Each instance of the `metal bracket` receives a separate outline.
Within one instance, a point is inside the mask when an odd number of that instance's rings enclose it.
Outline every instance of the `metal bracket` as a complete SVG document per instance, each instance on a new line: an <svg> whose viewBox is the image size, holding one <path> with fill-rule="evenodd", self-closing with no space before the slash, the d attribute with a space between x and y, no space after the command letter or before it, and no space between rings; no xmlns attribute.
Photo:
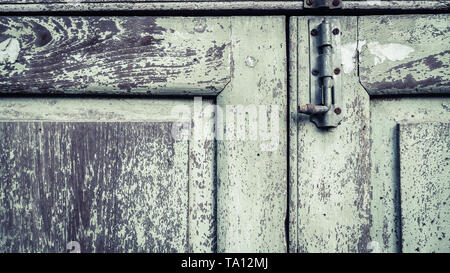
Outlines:
<svg viewBox="0 0 450 273"><path fill-rule="evenodd" d="M304 8L316 8L314 9L321 8L326 8L333 9L342 8L342 0L304 0Z"/></svg>
<svg viewBox="0 0 450 273"><path fill-rule="evenodd" d="M317 18L309 20L309 29L310 37L309 41L310 59L310 104L299 105L298 110L299 113L311 115L311 120L318 128L330 128L337 127L340 123L342 119L342 109L341 86L342 77L341 68L340 33L340 25L338 19L328 19Z"/></svg>

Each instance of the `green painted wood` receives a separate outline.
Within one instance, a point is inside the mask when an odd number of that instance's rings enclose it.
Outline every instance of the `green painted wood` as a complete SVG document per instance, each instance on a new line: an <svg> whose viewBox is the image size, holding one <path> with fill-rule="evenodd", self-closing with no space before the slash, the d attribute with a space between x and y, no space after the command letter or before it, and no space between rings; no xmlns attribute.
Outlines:
<svg viewBox="0 0 450 273"><path fill-rule="evenodd" d="M216 141L212 138L198 139L194 138L189 141L189 240L189 252L199 253L209 253L217 251L217 201L217 182L216 171L217 167L216 156ZM202 122L203 132L213 133L215 124L213 115L207 115L209 109L213 108L213 101L210 99L202 99L202 108L205 114L202 117Z"/></svg>
<svg viewBox="0 0 450 273"><path fill-rule="evenodd" d="M446 253L450 252L450 150L450 123L441 122L407 123L399 125L400 137L399 143L400 153L400 180L401 196L403 252L422 252L426 253L437 252Z"/></svg>
<svg viewBox="0 0 450 273"><path fill-rule="evenodd" d="M232 10L236 11L245 10L261 10L259 11L272 10L285 11L289 10L302 12L304 4L301 0L273 1L242 1L238 0L222 1L208 1L204 0L194 1L155 1L151 0L111 1L100 1L80 0L80 2L74 2L78 0L70 0L55 2L29 2L19 2L24 0L7 0L9 1L0 3L3 12L31 12L46 11L50 12L57 11L145 11L149 10L154 11L183 11L188 14L196 11L227 10ZM370 12L377 10L428 10L433 11L440 10L444 11L450 9L450 1L446 0L410 1L409 0L387 1L388 0L354 1L344 0L342 4L342 9Z"/></svg>
<svg viewBox="0 0 450 273"><path fill-rule="evenodd" d="M389 253L402 251L401 232L401 210L409 208L401 203L400 194L400 178L399 135L398 124L409 123L422 123L428 121L437 121L450 122L450 98L394 98L390 99L380 98L372 98L370 108L371 116L370 120L371 142L371 181L372 200L371 205L372 217L371 236L372 240L378 244L380 252ZM404 162L408 164L412 164L412 162Z"/></svg>
<svg viewBox="0 0 450 273"><path fill-rule="evenodd" d="M215 146L209 141L175 141L171 135L173 122L179 120L171 111L176 106L193 107L192 100L171 99L100 99L60 98L25 98L15 97L0 99L1 126L0 157L2 162L0 169L0 197L1 203L0 244L2 252L65 252L67 242L74 240L81 242L81 252L213 252L216 244L215 217ZM205 107L211 104L212 100L203 100ZM212 121L202 126L212 129Z"/></svg>
<svg viewBox="0 0 450 273"><path fill-rule="evenodd" d="M195 1L189 0L5 0L2 2L7 3L66 3L71 4L75 3L104 2L133 2L131 3L138 2L243 2L246 0L225 0L227 1L219 0L193 0ZM268 0L252 0L255 2L263 2ZM287 1L285 0L271 0L274 1Z"/></svg>
<svg viewBox="0 0 450 273"><path fill-rule="evenodd" d="M299 46L297 18L295 17L290 17L289 22L289 52L290 52L288 65L289 69L288 81L289 87L288 86L289 94L288 98L289 102L288 117L287 116L289 135L289 148L288 152L289 156L288 163L289 163L288 176L289 180L288 191L288 250L291 254L297 252L298 248L298 221L297 217L298 213L297 198L297 189L298 169L297 165L298 161L297 145L298 145L298 116L297 112L298 98L298 88L297 90L299 76L298 63L298 52ZM305 50L306 46L301 48Z"/></svg>
<svg viewBox="0 0 450 273"><path fill-rule="evenodd" d="M450 39L448 35L448 28L449 14L436 14L434 15L400 15L378 16L362 16L358 18L359 45L360 49L359 60L359 72L361 83L371 95L404 94L450 93L450 50L448 46Z"/></svg>
<svg viewBox="0 0 450 273"><path fill-rule="evenodd" d="M229 20L221 18L113 17L19 17L0 17L0 93L47 93L112 94L217 95L230 80L229 45L230 28Z"/></svg>
<svg viewBox="0 0 450 273"><path fill-rule="evenodd" d="M268 139L260 136L253 141L249 136L242 140L237 139L237 131L227 127L227 132L235 139L226 139L217 143L217 175L218 179L217 204L217 212L218 252L287 252L287 246L285 225L287 209L287 130L285 121L287 113L287 76L285 18L280 16L274 17L231 17L232 33L231 39L232 47L232 81L217 98L217 104L225 109L226 105L242 105L248 113L243 115L246 121L250 120L251 106L278 106L267 113L270 123L264 126L274 126L278 131ZM224 126L229 126L231 119L227 115Z"/></svg>
<svg viewBox="0 0 450 273"><path fill-rule="evenodd" d="M370 186L370 161L369 154L370 144L369 117L369 96L359 83L356 68L343 74L343 106L342 111L343 121L337 128L330 130L320 130L310 121L310 117L305 115L298 115L298 131L295 137L291 137L291 141L298 141L297 148L297 161L290 164L291 170L291 175L296 174L297 182L291 182L291 191L297 191L295 200L291 200L290 218L297 217L291 223L297 223L297 242L294 242L296 252L368 252L367 246L370 241L370 226L371 222L370 201L371 197ZM310 103L309 84L309 55L308 42L310 34L308 30L308 17L296 17L298 36L297 46L293 54L297 54L297 70L298 76L296 85L292 85L298 94L296 105ZM357 17L340 17L342 46L352 48L356 53L357 28Z"/></svg>

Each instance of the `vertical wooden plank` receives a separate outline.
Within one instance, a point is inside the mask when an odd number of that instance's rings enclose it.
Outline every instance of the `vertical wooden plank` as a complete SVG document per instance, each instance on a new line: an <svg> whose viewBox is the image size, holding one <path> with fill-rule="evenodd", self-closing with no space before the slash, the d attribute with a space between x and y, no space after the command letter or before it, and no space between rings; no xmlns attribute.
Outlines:
<svg viewBox="0 0 450 273"><path fill-rule="evenodd" d="M289 196L288 211L289 209L288 240L288 246L289 252L294 253L298 251L298 224L297 187L298 175L297 170L298 166L297 164L298 156L297 151L298 139L298 116L297 112L298 98L298 71L305 71L305 68L301 65L306 63L299 63L297 58L301 40L298 36L303 37L305 33L298 33L297 17L291 17L289 23L289 76L289 97L288 99L289 109L288 115L289 127ZM307 50L307 48L303 46L303 50ZM303 54L307 54L304 51Z"/></svg>
<svg viewBox="0 0 450 273"><path fill-rule="evenodd" d="M450 123L440 122L429 122L425 123L412 123L400 124L399 128L400 132L400 182L401 192L402 226L403 252L423 252L427 253L436 252L448 253L450 249Z"/></svg>
<svg viewBox="0 0 450 273"><path fill-rule="evenodd" d="M215 155L216 147L214 138L192 138L189 143L189 252L199 253L208 253L215 252L217 248L216 231L216 164ZM199 113L202 121L202 129L205 134L209 132L209 136L213 136L214 122L215 118L213 114L212 101L207 99L202 98L202 103L198 104L194 101L194 111L198 109L203 109L203 114Z"/></svg>
<svg viewBox="0 0 450 273"><path fill-rule="evenodd" d="M227 128L227 136L236 138L217 141L217 160L218 194L217 198L218 228L218 252L283 252L287 251L285 227L287 207L287 130L286 126L287 106L287 79L285 17L232 17L231 21L232 33L230 38L232 43L232 81L217 98L217 103L226 113L226 106L241 105L246 107L257 106L265 106L270 110L267 115L270 124L274 123L278 130L272 139L262 141L262 138L252 139L253 135L241 140L237 139L236 130L232 131ZM246 109L243 115L245 122L250 120L250 108ZM231 117L226 116L225 127L231 123ZM261 149L268 143L272 143L272 149ZM277 118L273 118L272 111Z"/></svg>
<svg viewBox="0 0 450 273"><path fill-rule="evenodd" d="M299 116L298 157L298 192L297 196L298 216L298 252L366 252L370 236L369 232L371 219L370 210L370 169L369 154L370 144L368 123L369 119L369 97L358 81L355 56L357 48L356 17L340 17L342 49L349 49L343 53L344 68L343 73L343 119L341 124L333 130L321 130L309 121L309 116ZM298 53L299 73L298 89L299 103L310 103L309 84L309 57L306 51L308 35L308 17L298 17L299 41Z"/></svg>

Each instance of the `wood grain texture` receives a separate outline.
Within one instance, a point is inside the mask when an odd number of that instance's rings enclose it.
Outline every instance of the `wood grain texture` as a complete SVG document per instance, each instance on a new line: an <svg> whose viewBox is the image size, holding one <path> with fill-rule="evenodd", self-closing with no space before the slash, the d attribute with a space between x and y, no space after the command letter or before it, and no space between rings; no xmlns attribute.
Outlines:
<svg viewBox="0 0 450 273"><path fill-rule="evenodd" d="M207 0L195 1L130 1L83 1L75 3L65 2L41 2L31 3L15 2L12 0L10 2L0 3L1 11L6 12L33 12L46 11L50 12L59 11L184 11L188 15L196 11L209 11L216 10L216 11L227 10L302 10L304 5L300 2L295 0L287 1L261 1L257 0L251 1L211 1Z"/></svg>
<svg viewBox="0 0 450 273"><path fill-rule="evenodd" d="M370 202L371 198L370 187L370 163L369 159L370 139L368 124L370 116L369 109L369 97L367 93L358 82L356 69L343 74L343 106L342 111L343 119L341 124L333 130L325 130L319 129L310 121L310 117L306 115L298 115L298 136L290 141L298 140L297 153L297 181L293 190L297 190L297 200L290 203L297 208L291 208L291 212L297 211L296 215L290 214L290 217L297 217L297 252L368 252L367 245L370 241L370 227L371 221ZM308 41L309 37L308 22L309 17L296 17L298 33L297 61L298 77L296 89L298 93L298 104L310 103L309 84L309 58ZM353 44L352 50L356 53L357 32L355 28L357 17L340 17L342 45Z"/></svg>
<svg viewBox="0 0 450 273"><path fill-rule="evenodd" d="M427 253L436 252L446 253L450 252L450 129L450 123L435 122L433 123L416 123L400 124L399 128L400 132L400 179L401 195L403 252L422 252Z"/></svg>
<svg viewBox="0 0 450 273"><path fill-rule="evenodd" d="M34 12L45 11L49 12L64 11L182 11L191 14L200 11L221 11L225 10L230 11L255 10L264 11L268 10L287 11L295 11L302 12L304 4L300 1L296 0L278 1L232 1L209 1L205 0L195 1L155 1L151 0L111 1L104 2L83 0L74 4L75 0L63 2L41 2L31 3L19 2L25 0L7 0L9 1L0 3L3 12ZM450 1L446 0L411 1L407 0L392 1L384 0L354 1L344 0L342 4L342 10L351 10L355 11L362 10L366 12L370 12L376 10L415 10L444 11L450 9Z"/></svg>
<svg viewBox="0 0 450 273"><path fill-rule="evenodd" d="M400 197L400 170L399 147L399 135L398 124L409 123L418 123L430 121L437 121L450 122L450 98L418 98L372 98L370 107L371 113L370 125L371 137L371 178L372 184L371 188L373 197L371 205L372 217L371 236L373 241L378 243L380 252L387 253L393 253L402 251L401 211L403 208Z"/></svg>
<svg viewBox="0 0 450 273"><path fill-rule="evenodd" d="M217 202L217 212L218 252L287 252L287 246L285 224L287 212L287 130L286 126L287 106L287 77L285 17L277 17L232 17L232 75L233 80L217 98L217 104L223 108L232 105L267 107L268 112L262 114L269 120L268 124L261 119L258 128L259 132L257 137L246 134L244 139L239 139L235 128L228 127L237 114L226 116L225 125L226 133L233 138L217 142L217 175L218 179ZM263 137L261 132L270 126L276 128L270 138ZM249 107L244 110L241 117L247 122L251 119ZM244 129L249 127L244 124Z"/></svg>
<svg viewBox="0 0 450 273"><path fill-rule="evenodd" d="M97 93L182 95L186 94L207 95L217 95L230 80L229 46L230 28L228 19L218 18L204 18L130 17L19 17L0 17L0 88L2 93L73 93L82 94Z"/></svg>
<svg viewBox="0 0 450 273"><path fill-rule="evenodd" d="M298 37L299 31L296 17L290 17L289 22L289 73L288 77L289 91L289 96L288 100L289 104L288 114L289 146L289 164L288 175L289 179L288 192L288 252L295 253L298 251L298 221L297 217L298 213L297 199L298 161L298 138L299 132L297 108L298 103L298 91L299 69L305 69L299 66L298 56L299 44L300 40ZM304 50L307 50L307 47L300 47ZM302 52L303 57L308 53Z"/></svg>
<svg viewBox="0 0 450 273"><path fill-rule="evenodd" d="M2 139L0 152L2 160L1 182L2 192L2 221L0 225L2 230L2 252L65 252L65 245L70 241L80 241L82 252L182 252L187 250L188 182L188 153L187 143L175 143L170 135L171 123L69 123L47 122L1 122Z"/></svg>
<svg viewBox="0 0 450 273"><path fill-rule="evenodd" d="M370 95L450 93L450 74L449 70L450 60L450 38L448 34L448 22L450 18L448 14L436 14L434 15L401 15L379 16L363 16L358 19L359 42L361 46L361 51L359 55L359 73L361 82Z"/></svg>

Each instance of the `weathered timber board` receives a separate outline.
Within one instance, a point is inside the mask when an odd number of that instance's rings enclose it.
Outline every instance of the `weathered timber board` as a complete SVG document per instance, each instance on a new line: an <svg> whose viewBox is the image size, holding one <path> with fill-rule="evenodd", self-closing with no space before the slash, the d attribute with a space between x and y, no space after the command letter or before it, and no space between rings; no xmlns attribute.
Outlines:
<svg viewBox="0 0 450 273"><path fill-rule="evenodd" d="M303 1L296 0L284 1L250 1L228 0L218 1L199 0L197 1L158 1L154 0L108 1L81 0L78 2L74 2L78 0L67 0L63 2L36 2L23 2L24 0L7 0L7 2L0 3L1 11L8 12L69 11L173 11L185 11L187 15L197 11L216 10L216 11L225 10L262 10L291 10L302 11L304 5ZM370 11L383 9L390 10L448 10L450 7L450 1L446 0L412 1L405 0L393 1L384 0L360 1L352 1L344 0L342 3L342 10L361 10Z"/></svg>
<svg viewBox="0 0 450 273"><path fill-rule="evenodd" d="M2 252L65 252L67 242L74 240L81 242L81 252L182 252L187 250L188 194L188 142L174 142L170 132L172 123L107 122L8 122L0 122L0 203L0 246Z"/></svg>
<svg viewBox="0 0 450 273"><path fill-rule="evenodd" d="M4 3L72 3L70 4L76 3L80 3L101 2L132 2L130 3L137 2L242 2L246 0L3 0ZM256 2L260 2L269 1L267 0L253 0L252 1ZM287 1L285 0L269 0L272 1ZM290 0L293 1L295 0Z"/></svg>
<svg viewBox="0 0 450 273"><path fill-rule="evenodd" d="M360 51L359 58L359 73L361 82L370 95L405 94L450 93L450 36L448 35L450 18L448 14L436 14L432 15L361 16L358 20L359 46Z"/></svg>
<svg viewBox="0 0 450 273"><path fill-rule="evenodd" d="M229 20L224 18L150 17L28 17L11 17L0 17L0 93L72 93L83 94L92 93L147 94L182 95L186 94L205 95L217 95L230 80L229 44L230 30Z"/></svg>
<svg viewBox="0 0 450 273"><path fill-rule="evenodd" d="M371 198L370 185L370 162L369 158L370 136L368 127L370 115L369 110L369 96L358 81L357 73L352 59L353 68L343 73L343 92L342 122L337 128L330 130L319 129L310 121L310 117L306 115L300 115L296 118L291 118L291 122L297 125L296 137L291 137L291 141L298 141L296 150L297 156L296 161L291 163L291 175L296 175L296 181L291 183L290 191L297 191L291 194L291 198L297 198L290 202L290 218L297 218L291 221L291 230L295 228L298 230L290 242L296 246L291 250L299 252L368 252L369 235L371 221L370 202ZM308 20L312 17L296 17L297 45L297 75L293 75L297 80L291 80L292 86L298 93L297 101L291 102L297 105L311 102L309 87L309 64L309 56L308 39L309 41ZM342 47L347 49L353 55L356 51L357 31L355 27L357 21L357 17L340 17Z"/></svg>
<svg viewBox="0 0 450 273"><path fill-rule="evenodd" d="M414 123L400 124L400 183L401 193L402 225L403 252L441 252L446 253L450 252L450 123L438 122Z"/></svg>
<svg viewBox="0 0 450 273"><path fill-rule="evenodd" d="M232 46L233 80L217 98L217 104L225 110L227 106L242 105L244 111L243 115L246 122L252 119L251 112L253 107L259 111L265 107L267 111L258 115L258 136L247 134L245 139L238 139L236 127L231 127L233 116L226 114L225 127L227 132L232 138L217 142L217 216L218 252L287 252L287 246L285 225L287 209L287 131L285 119L287 114L287 78L285 16L254 16L252 17L231 17L232 27ZM261 134L266 128L271 133L269 138ZM267 124L262 120L267 117ZM247 130L249 126L245 125L244 129Z"/></svg>

